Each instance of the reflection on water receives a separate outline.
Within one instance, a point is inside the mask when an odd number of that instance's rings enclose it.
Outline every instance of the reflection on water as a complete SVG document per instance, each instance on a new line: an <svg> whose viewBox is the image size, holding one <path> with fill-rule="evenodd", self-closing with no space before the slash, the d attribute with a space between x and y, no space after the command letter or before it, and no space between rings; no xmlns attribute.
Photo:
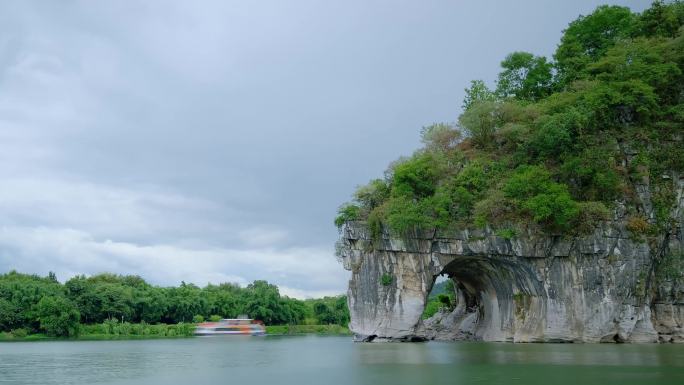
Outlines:
<svg viewBox="0 0 684 385"><path fill-rule="evenodd" d="M202 384L263 383L276 381L280 384L470 384L475 383L498 384L621 384L684 384L684 345L589 345L467 343L355 344L345 337L235 337L182 339L176 340L10 343L0 344L0 384Z"/></svg>
<svg viewBox="0 0 684 385"><path fill-rule="evenodd" d="M396 348L393 343L380 343L378 344L359 344L357 348L357 353L353 358L356 365L399 364L410 364L414 365L444 363L448 363L449 357L440 357L437 350L425 343L409 344L400 349Z"/></svg>

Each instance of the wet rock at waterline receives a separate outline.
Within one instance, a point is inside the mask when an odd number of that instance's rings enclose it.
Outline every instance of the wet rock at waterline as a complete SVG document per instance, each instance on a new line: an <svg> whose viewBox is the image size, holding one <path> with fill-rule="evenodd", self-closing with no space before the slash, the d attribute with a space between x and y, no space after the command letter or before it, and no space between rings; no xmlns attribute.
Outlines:
<svg viewBox="0 0 684 385"><path fill-rule="evenodd" d="M363 222L349 222L343 229L337 250L345 268L352 272L348 290L348 302L351 313L351 329L360 341L465 340L533 342L684 342L684 282L660 271L660 265L669 255L681 257L684 247L682 196L684 180L680 180L676 205L671 214L678 224L649 242L633 237L617 213L615 220L604 224L590 235L578 237L565 237L520 230L515 238L509 239L498 236L491 230L463 231L446 234L433 231L414 233L399 239L385 232L374 240ZM458 301L451 313L439 313L424 322L421 316L434 281L442 273L454 279Z"/></svg>

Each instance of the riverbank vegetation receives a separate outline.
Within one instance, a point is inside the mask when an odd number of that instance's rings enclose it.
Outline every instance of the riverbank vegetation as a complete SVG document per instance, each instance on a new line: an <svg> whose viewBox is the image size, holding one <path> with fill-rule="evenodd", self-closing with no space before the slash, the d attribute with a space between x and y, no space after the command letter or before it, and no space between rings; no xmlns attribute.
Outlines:
<svg viewBox="0 0 684 385"><path fill-rule="evenodd" d="M255 281L246 287L228 283L216 285L210 284L202 288L192 284L182 283L177 287L162 287L151 285L139 276L104 274L87 277L82 275L71 278L62 285L53 274L43 277L12 272L0 276L0 340L64 337L94 339L178 337L193 335L194 323L225 318L234 318L242 314L260 320L268 325L341 325L345 328L350 319L345 296L300 300L280 295L278 287L265 281Z"/></svg>
<svg viewBox="0 0 684 385"><path fill-rule="evenodd" d="M178 338L189 337L193 336L195 325L191 323L165 324L150 324L143 322L138 323L120 322L115 319L96 324L79 324L77 334L73 334L69 336L51 334L47 334L44 330L35 333L23 328L15 329L8 332L0 332L0 341L27 341L50 340L57 338L69 338L81 340L102 340L135 339Z"/></svg>
<svg viewBox="0 0 684 385"><path fill-rule="evenodd" d="M266 329L267 334L272 335L293 335L306 334L329 335L351 335L351 332L348 327L334 324L328 325L277 325L267 326Z"/></svg>
<svg viewBox="0 0 684 385"><path fill-rule="evenodd" d="M556 234L577 234L590 232L596 225L618 213L626 222L640 225L627 227L629 231L645 237L672 226L671 210L676 198L672 181L684 168L684 2L656 2L642 13L634 13L623 6L601 6L589 15L580 17L566 27L552 60L526 52L513 52L503 60L495 87L491 89L482 80L473 81L467 90L462 113L455 124L433 124L422 129L423 148L391 164L384 178L373 180L356 191L351 202L340 207L334 224L341 226L348 221L364 220L375 238L384 230L399 235L418 229L458 229L488 226L505 238L513 238L521 226ZM649 185L651 195L644 204L638 185ZM653 206L654 217L644 215L643 205Z"/></svg>
<svg viewBox="0 0 684 385"><path fill-rule="evenodd" d="M428 300L422 315L422 319L426 319L431 317L439 311L452 311L456 303L454 283L452 279L449 279L438 283L435 283L428 297Z"/></svg>

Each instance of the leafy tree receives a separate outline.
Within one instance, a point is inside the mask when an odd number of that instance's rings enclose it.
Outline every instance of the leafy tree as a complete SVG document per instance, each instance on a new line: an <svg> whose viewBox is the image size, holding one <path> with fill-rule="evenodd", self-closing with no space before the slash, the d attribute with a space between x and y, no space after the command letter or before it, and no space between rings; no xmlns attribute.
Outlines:
<svg viewBox="0 0 684 385"><path fill-rule="evenodd" d="M75 305L70 301L65 298L56 296L45 296L37 303L37 314L41 329L47 334L51 336L69 337L78 335L80 315Z"/></svg>
<svg viewBox="0 0 684 385"><path fill-rule="evenodd" d="M371 211L377 207L389 197L390 191L390 187L383 179L373 179L366 185L358 187L354 195L354 203L347 203L342 205L338 210L338 214L335 220L335 225L339 228L347 222L356 220L363 216L368 216Z"/></svg>
<svg viewBox="0 0 684 385"><path fill-rule="evenodd" d="M370 181L367 185L362 186L357 189L354 195L355 201L359 203L360 207L364 207L372 210L373 209L378 206L389 197L390 192L390 188L384 180L380 179L375 179Z"/></svg>
<svg viewBox="0 0 684 385"><path fill-rule="evenodd" d="M329 324L334 323L336 319L335 314L331 310L327 304L322 302L319 302L314 305L314 311L317 318L321 323L325 324Z"/></svg>
<svg viewBox="0 0 684 385"><path fill-rule="evenodd" d="M10 330L21 325L21 317L19 313L19 309L16 305L9 301L3 298L0 298L0 330Z"/></svg>
<svg viewBox="0 0 684 385"><path fill-rule="evenodd" d="M517 169L504 186L503 191L510 198L517 202L519 209L530 213L534 220L555 229L564 230L568 229L572 222L579 214L579 207L569 194L567 186L553 181L549 172L540 166L522 166Z"/></svg>
<svg viewBox="0 0 684 385"><path fill-rule="evenodd" d="M171 288L168 290L169 300L169 306L166 318L174 322L187 322L193 319L196 314L205 314L209 313L206 301L200 288L192 284L182 282L179 288Z"/></svg>
<svg viewBox="0 0 684 385"><path fill-rule="evenodd" d="M412 229L427 228L431 228L433 223L430 217L424 210L427 205L425 201L417 201L406 196L395 196L387 202L387 215L386 220L391 229L398 234L403 234Z"/></svg>
<svg viewBox="0 0 684 385"><path fill-rule="evenodd" d="M459 125L465 132L470 140L469 144L481 149L488 150L497 147L497 137L503 127L512 124L527 123L533 120L537 117L534 108L530 108L515 100L508 100L503 102L499 101L487 102L477 102L468 110L463 113L459 118ZM453 154L457 157L463 154Z"/></svg>
<svg viewBox="0 0 684 385"><path fill-rule="evenodd" d="M117 318L118 319L129 319L132 315L132 305L133 297L130 288L114 283L105 283L97 286L95 290L95 295L97 296L100 306L100 315L106 315L107 319Z"/></svg>
<svg viewBox="0 0 684 385"><path fill-rule="evenodd" d="M566 157L560 166L558 174L561 179L568 185L572 195L586 201L603 201L609 204L619 196L622 187L622 183L615 164L613 164L615 155L607 148L600 148L600 151L592 150L584 150L579 154L575 156Z"/></svg>
<svg viewBox="0 0 684 385"><path fill-rule="evenodd" d="M281 310L280 295L277 286L272 285L265 281L257 280L248 286L246 291L247 297L244 311L251 317L259 319L268 324L278 324L283 322L282 317L277 313Z"/></svg>
<svg viewBox="0 0 684 385"><path fill-rule="evenodd" d="M449 295L445 294L439 294L438 297L438 299L443 306L449 309L451 309L453 304L453 300L452 299Z"/></svg>
<svg viewBox="0 0 684 385"><path fill-rule="evenodd" d="M152 287L149 287L142 290L134 291L132 304L133 310L132 319L137 322L143 321L149 323L155 323L160 321L168 311L169 306L168 299L164 289Z"/></svg>
<svg viewBox="0 0 684 385"><path fill-rule="evenodd" d="M470 106L459 118L459 124L470 138L473 144L481 148L488 148L493 142L495 133L500 123L500 109L501 103L492 101L484 101L482 102L477 102Z"/></svg>
<svg viewBox="0 0 684 385"><path fill-rule="evenodd" d="M420 202L419 207L424 218L420 226L425 227L447 228L447 227L466 223L471 217L475 202L480 199L497 177L498 168L492 163L477 160L466 163L457 174L446 179L439 185L435 195Z"/></svg>
<svg viewBox="0 0 684 385"><path fill-rule="evenodd" d="M639 84L639 87L647 88L649 94L658 94L658 101L653 96L647 108L653 108L655 102L672 103L678 101L678 83L682 81L682 71L675 59L677 50L670 41L639 38L626 42L619 42L597 61L587 65L587 73L594 78L614 85L629 84Z"/></svg>
<svg viewBox="0 0 684 385"><path fill-rule="evenodd" d="M349 323L350 319L349 309L347 303L347 296L339 296L334 298L334 310L336 315L335 324L342 325L346 325Z"/></svg>
<svg viewBox="0 0 684 385"><path fill-rule="evenodd" d="M546 159L553 158L567 152L572 152L574 145L574 140L581 131L586 125L586 117L575 109L569 109L568 111L551 115L546 115L538 120L538 128L532 133L527 146L528 153L536 155L539 158Z"/></svg>
<svg viewBox="0 0 684 385"><path fill-rule="evenodd" d="M240 298L242 289L238 285L224 283L220 285L209 285L203 290L206 294L208 303L209 313L231 318L237 316L241 311Z"/></svg>
<svg viewBox="0 0 684 385"><path fill-rule="evenodd" d="M675 1L669 4L662 1L654 1L650 8L646 9L636 20L635 35L654 36L660 36L672 38L676 36L679 29L684 23L684 4L680 1Z"/></svg>
<svg viewBox="0 0 684 385"><path fill-rule="evenodd" d="M562 84L567 84L582 77L586 66L600 57L619 40L630 36L635 27L636 16L626 7L612 6L600 6L589 16L581 16L570 24L564 32L559 45L554 55L559 79Z"/></svg>
<svg viewBox="0 0 684 385"><path fill-rule="evenodd" d="M437 313L443 306L441 302L437 299L435 299L428 301L426 305L422 315L422 319L427 319L431 317Z"/></svg>
<svg viewBox="0 0 684 385"><path fill-rule="evenodd" d="M340 228L347 222L352 221L359 219L360 215L361 209L357 204L347 203L343 205L338 209L338 214L335 218L334 222L337 227Z"/></svg>
<svg viewBox="0 0 684 385"><path fill-rule="evenodd" d="M278 323L294 324L298 324L302 322L304 318L304 314L306 313L306 307L302 301L295 299L291 298L284 296L286 297L281 297L281 306L280 315Z"/></svg>
<svg viewBox="0 0 684 385"><path fill-rule="evenodd" d="M423 128L421 131L421 140L427 149L446 153L452 151L459 142L461 138L461 132L455 127L449 124L442 123L438 123Z"/></svg>
<svg viewBox="0 0 684 385"><path fill-rule="evenodd" d="M100 312L101 302L101 298L95 293L95 286L85 275L79 275L68 280L65 284L67 298L68 298L77 305L82 318L82 322L87 323L95 321L100 321L103 319Z"/></svg>
<svg viewBox="0 0 684 385"><path fill-rule="evenodd" d="M3 299L3 306L7 313L3 315L4 323L12 323L13 327L19 327L37 331L39 327L37 311L37 304L43 297L50 296L62 296L64 292L60 284L50 277L40 277L36 275L31 275L21 274L13 271L4 275L0 275L0 299ZM5 325L7 331L9 331L9 325Z"/></svg>
<svg viewBox="0 0 684 385"><path fill-rule="evenodd" d="M440 165L437 157L428 152L422 152L417 154L404 162L398 164L394 167L393 182L391 188L391 195L394 197L404 197L410 199L421 199L432 195L435 191L435 186L439 173L439 169Z"/></svg>
<svg viewBox="0 0 684 385"><path fill-rule="evenodd" d="M465 96L463 101L462 106L463 111L467 111L472 105L478 102L491 101L495 100L496 96L486 85L483 80L472 80L470 87L465 89Z"/></svg>
<svg viewBox="0 0 684 385"><path fill-rule="evenodd" d="M513 97L522 100L530 100L535 101L547 96L552 92L553 82L552 64L548 62L545 57L539 57L527 52L515 52L508 55L501 64L503 70L498 77L496 93L500 98L506 98Z"/></svg>
<svg viewBox="0 0 684 385"><path fill-rule="evenodd" d="M421 318L426 319L432 317L433 315L442 310L449 311L453 310L454 304L454 293L452 292L448 294L439 294L429 299L427 303Z"/></svg>
<svg viewBox="0 0 684 385"><path fill-rule="evenodd" d="M306 300L305 302L309 307L316 324L328 324L347 325L349 321L349 312L347 306L347 300L346 296L338 296L336 297L328 297Z"/></svg>

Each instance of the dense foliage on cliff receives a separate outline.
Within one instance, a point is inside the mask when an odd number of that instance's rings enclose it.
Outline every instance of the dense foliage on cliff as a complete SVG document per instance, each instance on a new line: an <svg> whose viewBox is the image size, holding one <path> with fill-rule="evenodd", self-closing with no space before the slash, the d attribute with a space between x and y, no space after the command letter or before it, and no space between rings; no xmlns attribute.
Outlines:
<svg viewBox="0 0 684 385"><path fill-rule="evenodd" d="M600 221L611 218L617 206L625 206L631 229L645 234L670 224L669 212L675 201L672 172L684 171L684 3L677 1L669 3L656 2L642 13L634 13L625 7L601 6L591 14L574 20L565 30L552 60L525 52L514 52L503 60L495 89L490 90L483 81L473 81L466 92L462 113L455 124L436 124L422 129L423 148L391 165L383 179L376 179L356 191L353 201L340 207L335 223L338 227L351 220L365 220L374 234L378 235L383 226L398 234L414 229L447 229L489 225L504 237L513 237L520 226L532 226L553 233L586 233ZM638 198L636 185L650 185L653 216Z"/></svg>
<svg viewBox="0 0 684 385"><path fill-rule="evenodd" d="M321 299L299 300L280 295L278 287L263 281L256 281L244 288L234 284L207 285L203 288L184 283L177 287L160 287L151 285L138 276L124 276L109 274L101 274L89 277L77 275L61 285L52 273L47 277L11 272L0 276L0 331L41 332L56 336L71 336L78 333L80 324L100 324L109 321L143 322L149 324L165 323L198 322L212 318L231 318L244 314L269 324L331 324L346 325L350 319L345 296L327 297Z"/></svg>

